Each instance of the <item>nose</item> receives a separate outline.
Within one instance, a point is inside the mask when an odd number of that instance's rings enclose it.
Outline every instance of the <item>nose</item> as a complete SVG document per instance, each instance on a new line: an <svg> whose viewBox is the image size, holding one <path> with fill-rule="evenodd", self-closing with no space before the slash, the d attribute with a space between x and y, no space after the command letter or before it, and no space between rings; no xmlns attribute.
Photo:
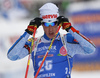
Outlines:
<svg viewBox="0 0 100 78"><path fill-rule="evenodd" d="M50 24L49 27L49 31L53 31L53 28Z"/></svg>

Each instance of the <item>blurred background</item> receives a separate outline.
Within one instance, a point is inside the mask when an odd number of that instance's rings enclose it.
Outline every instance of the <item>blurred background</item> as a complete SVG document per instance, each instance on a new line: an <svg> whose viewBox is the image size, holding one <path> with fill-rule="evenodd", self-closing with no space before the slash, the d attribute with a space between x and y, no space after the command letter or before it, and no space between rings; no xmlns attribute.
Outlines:
<svg viewBox="0 0 100 78"><path fill-rule="evenodd" d="M38 9L44 4L48 2L52 2L56 4L59 8L60 15L64 15L64 16L68 17L73 26L77 29L83 34L92 40L96 46L96 52L90 55L75 55L74 58L74 66L72 72L72 78L100 78L100 0L0 0L0 78L24 78L27 64L28 57L26 57L20 60L14 61L12 61L7 58L7 54L8 50L11 46L24 32L31 19L35 18L35 17L39 16L39 12ZM32 64L32 60L29 69L28 78L33 78L34 68L33 70ZM36 37L42 36L44 32L43 31L42 26L37 30ZM61 33L66 33L64 30L60 30Z"/></svg>

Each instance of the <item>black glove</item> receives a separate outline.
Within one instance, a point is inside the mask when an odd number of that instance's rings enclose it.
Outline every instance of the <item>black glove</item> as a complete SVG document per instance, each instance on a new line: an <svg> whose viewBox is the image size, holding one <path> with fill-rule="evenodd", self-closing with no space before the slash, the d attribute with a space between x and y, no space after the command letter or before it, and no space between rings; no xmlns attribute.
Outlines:
<svg viewBox="0 0 100 78"><path fill-rule="evenodd" d="M36 17L35 19L31 20L29 25L37 25L37 29L41 24L42 18Z"/></svg>
<svg viewBox="0 0 100 78"><path fill-rule="evenodd" d="M28 32L31 36L33 34L35 25L37 26L37 29L41 24L42 19L38 17L34 18L36 19L31 20L26 30L24 31Z"/></svg>
<svg viewBox="0 0 100 78"><path fill-rule="evenodd" d="M58 19L58 25L61 23L65 22L69 22L68 18L63 17L65 16L60 16L56 19Z"/></svg>
<svg viewBox="0 0 100 78"><path fill-rule="evenodd" d="M61 24L62 24L62 28L66 30L68 33L68 30L72 27L70 22L69 22L68 18L63 17L65 16L60 16L56 19L58 19L58 25Z"/></svg>

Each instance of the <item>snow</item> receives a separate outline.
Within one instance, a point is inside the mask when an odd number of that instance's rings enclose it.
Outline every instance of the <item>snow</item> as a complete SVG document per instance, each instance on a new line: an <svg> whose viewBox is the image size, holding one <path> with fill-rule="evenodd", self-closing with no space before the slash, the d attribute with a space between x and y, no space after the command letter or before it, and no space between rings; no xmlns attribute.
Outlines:
<svg viewBox="0 0 100 78"><path fill-rule="evenodd" d="M20 60L16 61L12 61L7 58L7 52L8 50L11 46L12 45L9 39L11 37L13 37L17 35L19 36L24 33L25 29L26 29L28 24L29 24L30 19L26 19L20 20L22 19L12 20L6 20L2 18L0 18L0 76L4 76L1 78L24 78L27 64L28 56ZM91 71L87 72L87 71L82 72L73 70L72 73L72 78L100 78L100 71ZM37 37L38 37L44 34L43 30L42 25L37 31L36 36ZM30 66L28 77L29 78L33 78L33 71L34 73L32 66L32 60ZM61 29L60 32L64 34L67 32Z"/></svg>

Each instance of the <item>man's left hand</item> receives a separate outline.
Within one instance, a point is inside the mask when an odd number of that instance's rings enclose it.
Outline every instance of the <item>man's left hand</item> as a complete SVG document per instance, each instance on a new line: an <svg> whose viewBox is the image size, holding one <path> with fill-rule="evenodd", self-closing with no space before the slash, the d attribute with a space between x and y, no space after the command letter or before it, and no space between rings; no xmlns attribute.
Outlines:
<svg viewBox="0 0 100 78"><path fill-rule="evenodd" d="M62 28L64 29L68 32L71 27L72 27L70 22L69 22L68 18L65 18L64 16L60 16L56 19L58 19L58 24L62 24Z"/></svg>

